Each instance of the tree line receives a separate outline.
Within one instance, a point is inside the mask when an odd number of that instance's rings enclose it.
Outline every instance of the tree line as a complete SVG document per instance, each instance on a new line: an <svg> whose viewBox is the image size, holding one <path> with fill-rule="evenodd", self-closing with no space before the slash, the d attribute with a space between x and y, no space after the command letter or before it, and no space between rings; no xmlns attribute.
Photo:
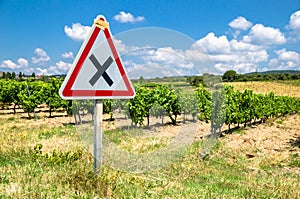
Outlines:
<svg viewBox="0 0 300 199"><path fill-rule="evenodd" d="M272 71L269 72L259 73L258 72L246 74L237 74L237 72L233 70L229 70L225 72L222 77L223 81L228 82L238 82L257 81L276 81L295 80L299 80L300 78L300 71L282 71L281 73Z"/></svg>
<svg viewBox="0 0 300 199"><path fill-rule="evenodd" d="M25 73L19 72L18 75L14 72L10 73L11 72L0 72L1 74L0 79L4 79L19 80L23 80L24 78L28 78L30 77L35 78L36 76L34 72L30 75L26 75Z"/></svg>
<svg viewBox="0 0 300 199"><path fill-rule="evenodd" d="M238 74L236 71L232 70L228 70L222 75L202 74L204 75L198 76L188 76L186 77L186 81L192 86L196 86L196 88L199 84L203 84L205 87L207 82L209 82L213 79L220 79L224 82L238 82L259 81L278 81L295 80L299 80L300 78L300 71L290 71L274 72L276 71L264 72L260 73L256 72L247 74ZM208 78L210 81L206 81Z"/></svg>

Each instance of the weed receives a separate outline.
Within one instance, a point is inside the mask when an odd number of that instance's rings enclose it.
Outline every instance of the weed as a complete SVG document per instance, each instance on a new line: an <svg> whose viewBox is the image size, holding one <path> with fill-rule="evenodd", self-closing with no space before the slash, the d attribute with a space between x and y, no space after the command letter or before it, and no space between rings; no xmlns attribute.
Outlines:
<svg viewBox="0 0 300 199"><path fill-rule="evenodd" d="M283 124L284 120L283 119L279 119L275 122L278 124Z"/></svg>
<svg viewBox="0 0 300 199"><path fill-rule="evenodd" d="M300 158L298 154L292 154L291 156L291 160L289 161L288 166L295 167L300 167Z"/></svg>
<svg viewBox="0 0 300 199"><path fill-rule="evenodd" d="M40 163L42 162L50 164L58 164L58 165L66 163L71 163L80 159L81 158L83 153L82 150L78 150L74 152L69 151L65 152L58 152L54 149L51 154L45 153L47 154L43 154L42 151L43 145L41 144L36 144L33 150L30 150L31 160L32 161L34 162L39 161Z"/></svg>
<svg viewBox="0 0 300 199"><path fill-rule="evenodd" d="M233 132L241 135L245 134L245 131L244 130L240 128L237 128L233 130Z"/></svg>
<svg viewBox="0 0 300 199"><path fill-rule="evenodd" d="M12 121L16 121L16 118L14 117L10 117L6 120L11 122Z"/></svg>

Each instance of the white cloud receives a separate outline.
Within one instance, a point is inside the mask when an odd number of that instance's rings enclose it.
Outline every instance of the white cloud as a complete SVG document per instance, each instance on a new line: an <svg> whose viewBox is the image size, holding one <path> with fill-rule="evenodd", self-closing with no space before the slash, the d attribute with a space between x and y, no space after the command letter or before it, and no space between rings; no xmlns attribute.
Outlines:
<svg viewBox="0 0 300 199"><path fill-rule="evenodd" d="M291 15L290 20L290 27L294 29L300 29L300 10L298 11L297 11Z"/></svg>
<svg viewBox="0 0 300 199"><path fill-rule="evenodd" d="M186 50L186 55L189 60L195 64L207 60L206 63L202 64L204 66L208 64L211 64L210 71L213 72L222 73L227 70L232 69L236 70L241 73L250 72L255 71L259 64L259 63L268 61L268 54L265 47L239 41L235 39L229 41L226 36L217 37L213 33L209 33L208 35L200 39L193 44L190 49ZM211 60L211 63L207 58L208 56ZM206 52L207 54L203 53Z"/></svg>
<svg viewBox="0 0 300 199"><path fill-rule="evenodd" d="M250 30L250 34L243 37L243 41L249 43L260 45L265 45L282 44L286 43L286 39L283 33L278 29L276 29L272 27L266 27L261 24L255 24Z"/></svg>
<svg viewBox="0 0 300 199"><path fill-rule="evenodd" d="M187 60L184 56L184 52L181 50L174 49L170 47L158 48L143 47L145 48L136 49L130 52L122 57L124 65L128 74L131 78L137 78L141 76L145 78L151 78L169 76L174 75L178 76L179 75L193 75L197 74L193 64Z"/></svg>
<svg viewBox="0 0 300 199"><path fill-rule="evenodd" d="M286 51L285 47L284 49L278 50L275 51L278 56L279 59L285 61L293 61L298 62L300 59L299 53L298 53L294 51Z"/></svg>
<svg viewBox="0 0 300 199"><path fill-rule="evenodd" d="M10 60L4 60L3 62L2 60L1 67L2 68L16 69L19 68L17 64L16 64Z"/></svg>
<svg viewBox="0 0 300 199"><path fill-rule="evenodd" d="M66 74L70 68L72 64L71 63L67 63L62 61L60 61L56 63L55 66L50 66L48 70L49 73L52 74Z"/></svg>
<svg viewBox="0 0 300 199"><path fill-rule="evenodd" d="M273 58L269 61L268 65L277 69L295 69L299 70L300 68L300 54L294 51L286 51L285 47L284 49L279 50L275 50L276 55L277 53L277 58Z"/></svg>
<svg viewBox="0 0 300 199"><path fill-rule="evenodd" d="M230 46L232 50L241 51L256 51L264 49L265 47L260 46L251 44L250 43L246 43L242 41L239 41L235 39L234 39L230 41Z"/></svg>
<svg viewBox="0 0 300 199"><path fill-rule="evenodd" d="M37 70L37 72L38 70L37 75L51 75L53 74L49 74L47 69L43 69L38 67Z"/></svg>
<svg viewBox="0 0 300 199"><path fill-rule="evenodd" d="M33 74L31 73L35 72L35 68L29 67L31 68L27 68L23 71L22 69L22 73L23 72L26 74Z"/></svg>
<svg viewBox="0 0 300 199"><path fill-rule="evenodd" d="M185 58L183 53L182 50L178 50L174 49L171 47L166 47L162 48L154 49L149 49L145 51L142 52L144 52L143 59L146 61L154 62L159 63L163 65L165 65L182 68L186 69L190 69L193 68L193 64L189 62Z"/></svg>
<svg viewBox="0 0 300 199"><path fill-rule="evenodd" d="M28 66L28 61L24 58L19 58L17 61L17 63L14 63L14 62L10 60L6 60L2 61L2 62L0 66L1 68L5 68L13 70L23 68Z"/></svg>
<svg viewBox="0 0 300 199"><path fill-rule="evenodd" d="M292 35L296 37L296 39L300 39L300 10L295 12L290 16L290 21L288 26L286 27L292 30Z"/></svg>
<svg viewBox="0 0 300 199"><path fill-rule="evenodd" d="M57 75L66 74L70 68L72 64L71 63L67 63L62 61L60 61L58 62L54 65L53 65L48 68L37 68L35 69L39 72L36 73L39 75Z"/></svg>
<svg viewBox="0 0 300 199"><path fill-rule="evenodd" d="M40 48L36 48L34 51L34 53L37 55L31 58L32 63L36 64L41 65L51 60L50 59L50 58L44 50Z"/></svg>
<svg viewBox="0 0 300 199"><path fill-rule="evenodd" d="M74 59L73 52L66 52L62 54L61 57L65 59Z"/></svg>
<svg viewBox="0 0 300 199"><path fill-rule="evenodd" d="M124 63L127 65L126 69L127 73L131 80L132 79L136 79L142 76L145 78L154 78L159 77L174 76L178 76L187 75L185 70L177 69L179 68L174 68L168 65L164 65L154 62L149 61L141 64L137 63L136 63L131 60Z"/></svg>
<svg viewBox="0 0 300 199"><path fill-rule="evenodd" d="M233 65L224 63L217 63L216 62L215 67L220 74L221 72L221 74L227 71L228 70L234 70L238 72L239 73L243 73L254 72L258 66L258 64L256 63L242 63Z"/></svg>
<svg viewBox="0 0 300 199"><path fill-rule="evenodd" d="M71 28L66 25L64 26L64 30L67 36L74 40L82 41L83 40L86 38L89 32L91 27L89 26L84 26L79 23L73 23Z"/></svg>
<svg viewBox="0 0 300 199"><path fill-rule="evenodd" d="M223 35L219 37L215 36L216 35L212 32L208 34L203 38L202 38L197 41L192 45L192 49L195 48L203 47L207 53L212 54L225 53L229 53L230 49L230 45L228 40L226 36Z"/></svg>
<svg viewBox="0 0 300 199"><path fill-rule="evenodd" d="M24 58L19 58L17 61L20 66L23 67L27 67L28 65L28 60L27 60Z"/></svg>
<svg viewBox="0 0 300 199"><path fill-rule="evenodd" d="M238 17L229 23L229 26L232 28L241 30L245 30L249 29L252 25L252 23L248 21L247 20L247 19L241 16Z"/></svg>
<svg viewBox="0 0 300 199"><path fill-rule="evenodd" d="M113 41L116 48L119 54L122 54L128 52L128 46L125 45L122 41L122 40L117 39L113 37Z"/></svg>
<svg viewBox="0 0 300 199"><path fill-rule="evenodd" d="M127 12L129 13L125 13L124 11L121 11L119 14L114 16L114 19L119 22L122 23L132 23L139 22L144 20L146 19L142 16L134 17L131 13Z"/></svg>
<svg viewBox="0 0 300 199"><path fill-rule="evenodd" d="M121 57L124 54L132 53L132 51L134 51L138 49L140 49L136 46L129 46L123 43L123 41L119 39L117 39L114 37L113 36L113 41L115 46L117 50Z"/></svg>

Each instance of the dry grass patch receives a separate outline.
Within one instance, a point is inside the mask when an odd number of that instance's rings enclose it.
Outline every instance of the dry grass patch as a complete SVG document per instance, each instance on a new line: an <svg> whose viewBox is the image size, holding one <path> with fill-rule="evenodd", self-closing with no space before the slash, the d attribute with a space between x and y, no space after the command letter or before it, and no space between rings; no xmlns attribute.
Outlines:
<svg viewBox="0 0 300 199"><path fill-rule="evenodd" d="M275 82L226 82L225 84L231 85L235 88L234 89L241 91L248 89L248 90L252 90L256 93L260 93L265 94L272 91L277 95L288 96L296 97L300 98L300 87L298 86L286 84Z"/></svg>

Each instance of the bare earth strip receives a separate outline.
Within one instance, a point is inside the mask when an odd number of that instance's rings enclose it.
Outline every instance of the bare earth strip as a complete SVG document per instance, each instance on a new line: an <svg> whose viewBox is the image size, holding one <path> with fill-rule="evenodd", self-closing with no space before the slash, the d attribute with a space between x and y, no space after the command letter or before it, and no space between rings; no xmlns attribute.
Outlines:
<svg viewBox="0 0 300 199"><path fill-rule="evenodd" d="M249 166L255 170L258 170L260 165L267 162L272 166L281 165L285 171L292 171L296 173L300 174L300 167L296 167L292 168L287 166L288 160L292 155L298 154L298 159L300 156L300 114L297 115L287 116L284 118L280 118L272 122L252 127L247 130L243 130L241 134L236 133L227 135L221 140L225 143L226 148L233 151L233 154L240 152L250 159L251 159Z"/></svg>

